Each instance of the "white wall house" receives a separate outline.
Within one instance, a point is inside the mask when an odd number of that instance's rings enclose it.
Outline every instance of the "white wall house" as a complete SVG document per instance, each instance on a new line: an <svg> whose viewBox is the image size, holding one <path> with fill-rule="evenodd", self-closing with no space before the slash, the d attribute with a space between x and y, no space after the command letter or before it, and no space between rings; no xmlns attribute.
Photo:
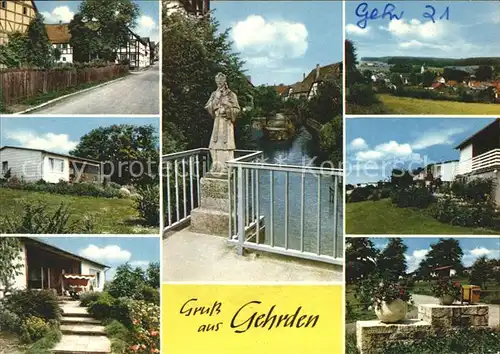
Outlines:
<svg viewBox="0 0 500 354"><path fill-rule="evenodd" d="M45 26L48 38L52 45L52 47L59 50L61 54L59 62L64 63L73 63L73 50L70 44L71 35L69 31L68 24L61 24L45 24Z"/></svg>
<svg viewBox="0 0 500 354"><path fill-rule="evenodd" d="M19 274L9 280L9 290L16 290L32 289L37 290L51 290L59 295L63 295L72 290L77 291L84 291L88 290L101 291L104 289L105 277L105 272L109 267L105 265L67 251L41 240L37 238L25 237L19 237L20 244L19 257L14 261L19 267ZM4 296L7 290L6 284L0 283L0 299Z"/></svg>
<svg viewBox="0 0 500 354"><path fill-rule="evenodd" d="M10 170L12 176L16 176L23 179L28 182L35 182L41 180L51 183L57 183L60 181L82 181L87 180L101 182L100 169L100 162L89 159L85 159L38 149L32 149L21 147L5 146L0 149L1 174L4 175Z"/></svg>
<svg viewBox="0 0 500 354"><path fill-rule="evenodd" d="M500 118L497 118L491 123L476 133L465 140L456 147L460 152L460 160L457 169L457 176L469 179L478 178L491 178L496 182L493 194L496 203L500 205Z"/></svg>

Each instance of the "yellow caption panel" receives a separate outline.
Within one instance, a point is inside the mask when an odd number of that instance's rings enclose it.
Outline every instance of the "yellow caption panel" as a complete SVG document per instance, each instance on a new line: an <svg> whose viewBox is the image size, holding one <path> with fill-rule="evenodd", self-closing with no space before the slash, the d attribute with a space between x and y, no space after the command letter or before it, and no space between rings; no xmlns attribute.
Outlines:
<svg viewBox="0 0 500 354"><path fill-rule="evenodd" d="M226 354L259 354L276 353L299 354L336 354L344 352L343 337L342 286L288 286L202 285L163 284L162 289L162 352L170 354L204 354L209 353Z"/></svg>

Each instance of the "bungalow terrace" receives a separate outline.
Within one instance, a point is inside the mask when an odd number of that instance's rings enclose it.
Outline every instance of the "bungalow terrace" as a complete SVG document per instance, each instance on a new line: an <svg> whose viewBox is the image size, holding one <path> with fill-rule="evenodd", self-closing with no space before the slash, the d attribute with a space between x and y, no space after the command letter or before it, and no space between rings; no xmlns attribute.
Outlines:
<svg viewBox="0 0 500 354"><path fill-rule="evenodd" d="M493 197L497 204L500 204L500 118L497 118L495 121L465 140L456 147L460 152L460 158L457 170L457 176L468 178L492 178L495 183Z"/></svg>
<svg viewBox="0 0 500 354"><path fill-rule="evenodd" d="M15 176L29 182L35 182L41 180L51 183L57 183L62 180L67 182L80 181L90 181L101 182L102 178L101 173L101 164L99 161L62 154L39 149L33 149L22 147L4 146L0 148L0 159L2 166L2 177L10 170L11 176Z"/></svg>
<svg viewBox="0 0 500 354"><path fill-rule="evenodd" d="M72 253L45 242L37 238L25 237L19 238L21 245L16 263L19 267L19 274L15 276L8 289L15 290L51 290L58 295L67 295L71 292L90 291L101 291L104 289L105 277L105 271L111 267ZM0 280L0 299L5 295L7 288Z"/></svg>

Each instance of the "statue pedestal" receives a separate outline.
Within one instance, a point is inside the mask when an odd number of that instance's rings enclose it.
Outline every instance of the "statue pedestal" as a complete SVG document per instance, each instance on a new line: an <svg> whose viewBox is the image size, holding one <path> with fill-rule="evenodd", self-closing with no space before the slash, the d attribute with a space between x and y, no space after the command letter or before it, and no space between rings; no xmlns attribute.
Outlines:
<svg viewBox="0 0 500 354"><path fill-rule="evenodd" d="M219 174L213 175L209 173L205 177L201 178L200 185L200 203L199 207L191 211L191 231L199 233L229 237L229 207L230 203L229 196L229 188L228 175Z"/></svg>

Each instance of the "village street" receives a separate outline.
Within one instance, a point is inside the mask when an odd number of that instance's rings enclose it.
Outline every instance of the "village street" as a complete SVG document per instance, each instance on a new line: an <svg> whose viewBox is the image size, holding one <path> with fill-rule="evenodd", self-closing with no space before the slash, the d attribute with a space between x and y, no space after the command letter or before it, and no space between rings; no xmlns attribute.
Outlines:
<svg viewBox="0 0 500 354"><path fill-rule="evenodd" d="M61 100L35 111L30 112L30 114L159 114L159 101L160 77L159 64L156 63L144 71L132 73L127 77L112 83Z"/></svg>

